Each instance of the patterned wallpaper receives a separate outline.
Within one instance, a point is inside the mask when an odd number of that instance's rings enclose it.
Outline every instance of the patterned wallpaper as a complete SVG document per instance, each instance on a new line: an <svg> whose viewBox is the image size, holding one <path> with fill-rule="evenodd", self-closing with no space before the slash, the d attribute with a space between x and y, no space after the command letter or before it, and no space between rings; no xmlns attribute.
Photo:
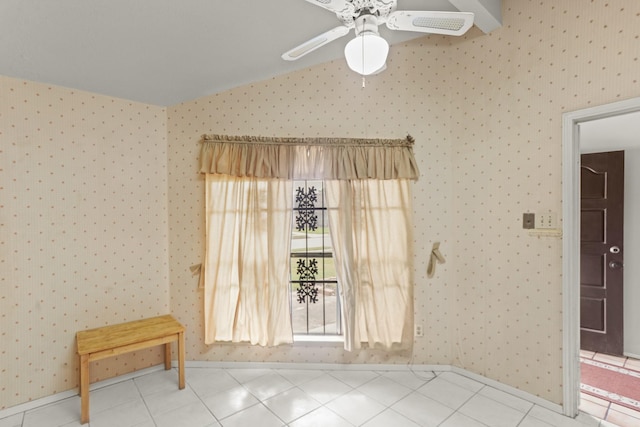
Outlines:
<svg viewBox="0 0 640 427"><path fill-rule="evenodd" d="M340 60L168 108L155 107L0 77L0 228L0 310L2 346L0 350L0 409L76 386L76 363L73 352L75 330L170 311L187 326L187 360L297 362L454 364L553 401L561 403L561 239L531 237L520 228L522 212L561 211L561 113L640 95L640 1L504 0L504 27L486 36L473 28L464 38L426 37L392 46L387 71L367 79L366 87ZM198 141L202 133L248 134L273 136L402 137L408 132L416 138L415 152L423 175L414 186L416 321L425 325L425 338L416 338L413 354L366 351L346 354L340 346L310 344L268 348L224 344L207 346L202 341L202 296L188 267L199 262L203 252L203 180L197 173ZM150 352L148 357L105 362L93 371L98 378L159 362L159 354ZM426 279L426 261L433 241L441 241L446 264L439 265L434 279Z"/></svg>
<svg viewBox="0 0 640 427"><path fill-rule="evenodd" d="M167 210L166 109L0 76L0 340L0 409L76 387L78 362L75 353L75 332L80 330L169 312ZM157 364L162 360L159 348L92 363L91 371L92 381Z"/></svg>
<svg viewBox="0 0 640 427"><path fill-rule="evenodd" d="M452 77L456 115L453 164L454 172L455 263L456 339L455 364L554 401L561 402L562 334L562 316L561 239L529 237L521 228L522 212L556 212L561 218L561 145L562 113L588 107L640 96L640 3L627 1L573 1L507 1L504 5L504 28L484 37L470 37L456 44Z"/></svg>

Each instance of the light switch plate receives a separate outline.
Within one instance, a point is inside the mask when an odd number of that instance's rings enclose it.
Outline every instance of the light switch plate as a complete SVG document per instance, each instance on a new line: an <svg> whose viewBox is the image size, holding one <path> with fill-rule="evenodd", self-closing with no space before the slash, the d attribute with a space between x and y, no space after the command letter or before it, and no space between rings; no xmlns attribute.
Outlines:
<svg viewBox="0 0 640 427"><path fill-rule="evenodd" d="M523 216L523 229L534 229L535 227L535 214L533 213L524 213Z"/></svg>

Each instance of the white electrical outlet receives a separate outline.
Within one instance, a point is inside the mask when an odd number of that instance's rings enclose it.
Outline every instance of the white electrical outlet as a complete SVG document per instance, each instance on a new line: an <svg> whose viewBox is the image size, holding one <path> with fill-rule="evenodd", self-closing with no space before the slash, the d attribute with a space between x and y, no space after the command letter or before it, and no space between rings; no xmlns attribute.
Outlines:
<svg viewBox="0 0 640 427"><path fill-rule="evenodd" d="M424 333L423 326L419 324L415 324L414 326L415 328L414 333L415 337L423 337L424 335Z"/></svg>
<svg viewBox="0 0 640 427"><path fill-rule="evenodd" d="M557 227L557 218L556 213L552 212L545 213L535 213L535 229L553 229Z"/></svg>

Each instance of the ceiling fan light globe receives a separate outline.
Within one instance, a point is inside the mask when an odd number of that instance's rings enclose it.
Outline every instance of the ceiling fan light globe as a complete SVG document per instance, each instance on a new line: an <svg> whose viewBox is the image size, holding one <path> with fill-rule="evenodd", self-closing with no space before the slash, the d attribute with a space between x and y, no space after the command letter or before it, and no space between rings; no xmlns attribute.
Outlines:
<svg viewBox="0 0 640 427"><path fill-rule="evenodd" d="M345 51L345 58L350 69L362 75L370 75L380 70L385 65L389 49L389 44L385 39L372 32L367 32L360 34L346 44Z"/></svg>

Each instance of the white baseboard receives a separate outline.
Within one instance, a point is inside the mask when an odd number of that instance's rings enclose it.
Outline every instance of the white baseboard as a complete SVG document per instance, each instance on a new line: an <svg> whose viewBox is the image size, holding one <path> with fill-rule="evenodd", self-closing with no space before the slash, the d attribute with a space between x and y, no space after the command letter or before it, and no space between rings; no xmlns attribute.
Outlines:
<svg viewBox="0 0 640 427"><path fill-rule="evenodd" d="M249 368L278 369L317 370L364 370L387 371L402 371L409 370L409 365L403 364L347 364L325 363L290 363L268 362L228 362L206 361L186 361L184 367L195 368L219 368L236 369ZM447 365L411 365L411 369L417 371L435 371L440 372L451 371L451 366ZM178 367L177 361L173 360L172 367Z"/></svg>
<svg viewBox="0 0 640 427"><path fill-rule="evenodd" d="M185 361L185 368L222 368L233 369L252 368L275 369L326 370L365 370L388 371L411 371L440 373L445 372L453 372L474 380L483 384L513 395L559 414L563 413L562 406L516 388L471 372L461 368L449 365L417 365L395 364L343 364L321 363L303 363L235 362L195 361ZM0 419L39 407L60 401L71 397L78 396L78 389L73 389L17 405L0 411ZM94 390L164 369L164 363L155 366L101 381L91 384L90 390ZM178 367L177 361L173 360L172 367Z"/></svg>

